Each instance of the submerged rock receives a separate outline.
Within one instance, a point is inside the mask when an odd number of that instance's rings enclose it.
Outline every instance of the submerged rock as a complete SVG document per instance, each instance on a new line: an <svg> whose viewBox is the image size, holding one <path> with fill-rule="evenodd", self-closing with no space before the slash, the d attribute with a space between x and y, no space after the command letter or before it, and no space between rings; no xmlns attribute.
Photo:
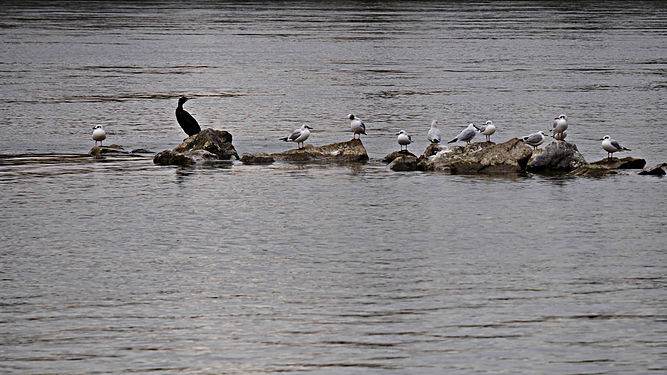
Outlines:
<svg viewBox="0 0 667 375"><path fill-rule="evenodd" d="M612 157L611 159L607 158L601 159L590 164L601 166L612 169L643 169L646 163L645 159L631 157L627 157L621 158Z"/></svg>
<svg viewBox="0 0 667 375"><path fill-rule="evenodd" d="M402 154L392 160L388 167L394 171L413 171L417 170L417 156L410 154Z"/></svg>
<svg viewBox="0 0 667 375"><path fill-rule="evenodd" d="M567 174L571 176L590 177L601 177L618 174L618 172L612 169L607 168L603 166L601 166L590 164L585 164Z"/></svg>
<svg viewBox="0 0 667 375"><path fill-rule="evenodd" d="M403 156L410 156L415 158L416 160L417 156L406 150L402 150L400 151L396 151L389 154L385 156L382 160L385 163L390 163L396 159Z"/></svg>
<svg viewBox="0 0 667 375"><path fill-rule="evenodd" d="M525 171L526 164L532 154L532 150L519 139L513 138L504 143L496 144L489 142L481 142L473 143L464 147L460 146L453 146L443 150L432 156L421 156L418 161L417 169L427 171L437 171L455 174L491 174L520 173Z"/></svg>
<svg viewBox="0 0 667 375"><path fill-rule="evenodd" d="M189 137L171 151L164 151L156 154L153 160L155 164L166 165L191 165L201 161L212 161L229 160L233 157L240 159L232 143L232 136L228 131L216 130L208 128L194 135Z"/></svg>
<svg viewBox="0 0 667 375"><path fill-rule="evenodd" d="M570 172L587 164L583 156L578 150L575 144L567 143L569 142L555 140L541 150L535 150L527 165L527 171L535 173L564 172Z"/></svg>
<svg viewBox="0 0 667 375"><path fill-rule="evenodd" d="M241 157L241 161L245 164L270 164L276 161L271 155L264 153L244 153Z"/></svg>
<svg viewBox="0 0 667 375"><path fill-rule="evenodd" d="M97 159L100 159L104 157L104 155L117 155L121 154L122 155L129 154L129 152L124 150L122 146L114 144L107 146L93 146L89 152L89 156L90 155Z"/></svg>
<svg viewBox="0 0 667 375"><path fill-rule="evenodd" d="M663 167L667 166L667 163L662 163L664 164L659 164L647 170L643 170L637 174L642 175L649 175L662 176L666 174L665 170L661 167Z"/></svg>
<svg viewBox="0 0 667 375"><path fill-rule="evenodd" d="M317 146L307 145L303 148L299 149L294 149L282 152L276 153L270 155L276 160L289 161L323 161L346 162L363 162L368 161L369 157L363 144L360 139L353 139L348 141L321 146Z"/></svg>

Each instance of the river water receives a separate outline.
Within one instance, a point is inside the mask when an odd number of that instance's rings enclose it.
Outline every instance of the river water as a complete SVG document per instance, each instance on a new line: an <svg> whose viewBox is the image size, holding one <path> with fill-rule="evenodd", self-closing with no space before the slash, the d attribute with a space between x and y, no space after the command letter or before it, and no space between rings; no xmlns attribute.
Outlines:
<svg viewBox="0 0 667 375"><path fill-rule="evenodd" d="M532 176L490 177L391 172L377 159L398 148L394 133L405 128L414 138L410 151L421 154L431 119L439 119L444 138L452 138L470 122L495 121L497 142L550 128L553 117L564 112L569 120L568 141L575 143L589 162L605 157L599 139L607 133L632 150L625 155L646 158L649 167L667 160L663 140L667 135L667 7L664 2L200 2L4 2L0 17L0 229L0 372L8 374L303 374L654 374L667 372L667 191L664 178L636 175L636 171L601 179ZM105 125L108 143L157 151L172 148L185 137L173 117L178 96L193 97L185 106L203 126L231 131L238 152L278 152L295 146L277 140L305 121L315 129L307 143L319 145L351 139L347 115L354 112L366 122L369 134L362 139L372 160L367 164L337 165L276 163L268 166L230 164L184 168L154 166L150 157L111 157L97 161L86 157L93 125Z"/></svg>

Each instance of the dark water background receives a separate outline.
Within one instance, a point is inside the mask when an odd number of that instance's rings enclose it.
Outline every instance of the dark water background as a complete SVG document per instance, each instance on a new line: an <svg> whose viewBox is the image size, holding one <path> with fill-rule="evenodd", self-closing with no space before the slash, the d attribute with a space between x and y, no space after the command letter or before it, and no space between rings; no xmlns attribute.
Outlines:
<svg viewBox="0 0 667 375"><path fill-rule="evenodd" d="M569 137L590 162L606 156L597 140L607 133L652 165L667 161L664 146L667 120L667 6L664 2L140 2L3 2L0 17L0 274L0 372L11 374L257 374L280 373L355 374L655 374L667 372L667 255L665 179L628 174L601 179L539 177L494 178L392 172L375 160L398 148L394 133L405 128L416 139L410 150L420 154L431 119L437 118L447 139L471 122L495 121L497 142L548 128L554 116L566 112L570 121ZM114 157L97 162L85 157L6 156L12 154L87 153L93 125L104 124L111 143L157 151L172 148L184 138L172 114L180 94L195 98L185 106L203 126L231 131L238 152L275 152L294 147L276 140L304 122L317 129L307 142L318 145L350 139L348 112L362 117L370 129L363 141L372 159L368 164L328 166L279 163L269 166L232 165L190 168L156 167L149 158Z"/></svg>

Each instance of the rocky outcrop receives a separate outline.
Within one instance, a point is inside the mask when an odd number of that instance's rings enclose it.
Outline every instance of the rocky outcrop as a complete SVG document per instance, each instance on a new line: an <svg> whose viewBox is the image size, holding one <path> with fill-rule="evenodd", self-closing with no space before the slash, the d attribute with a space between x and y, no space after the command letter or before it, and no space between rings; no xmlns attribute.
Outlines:
<svg viewBox="0 0 667 375"><path fill-rule="evenodd" d="M453 146L443 150L432 156L422 155L418 161L417 169L425 171L436 171L457 174L493 174L520 173L524 172L527 163L532 154L532 150L519 139L513 138L504 143L498 144L487 142L481 142L473 143L464 147L460 146Z"/></svg>
<svg viewBox="0 0 667 375"><path fill-rule="evenodd" d="M360 139L353 139L348 141L321 146L317 146L307 145L300 149L294 149L269 155L276 160L287 161L329 161L345 163L346 162L363 162L368 161L369 157L363 144Z"/></svg>
<svg viewBox="0 0 667 375"><path fill-rule="evenodd" d="M575 144L567 143L569 142L556 140L540 150L535 150L527 165L526 170L533 173L570 172L587 164L583 156L578 150Z"/></svg>
<svg viewBox="0 0 667 375"><path fill-rule="evenodd" d="M397 157L392 160L388 167L392 170L397 172L402 171L413 171L417 170L417 160L418 160L416 156L411 154L404 154Z"/></svg>
<svg viewBox="0 0 667 375"><path fill-rule="evenodd" d="M270 164L276 161L271 155L264 153L244 153L241 157L241 161L245 164Z"/></svg>
<svg viewBox="0 0 667 375"><path fill-rule="evenodd" d="M424 157L428 157L436 155L437 153L446 149L446 146L439 143L430 143L424 151L422 155Z"/></svg>
<svg viewBox="0 0 667 375"><path fill-rule="evenodd" d="M228 131L216 130L208 128L186 139L179 145L171 151L164 151L156 154L153 160L155 164L166 165L190 165L205 161L212 161L229 160L233 157L240 159L232 143L232 136Z"/></svg>
<svg viewBox="0 0 667 375"><path fill-rule="evenodd" d="M601 160L591 163L592 164L601 166L612 169L643 169L646 164L646 160L644 159L631 157L619 158L613 157L611 158L605 158Z"/></svg>
<svg viewBox="0 0 667 375"><path fill-rule="evenodd" d="M662 176L666 174L665 170L662 168L667 166L667 163L662 163L664 164L659 164L647 170L643 170L637 174L641 175L649 175Z"/></svg>

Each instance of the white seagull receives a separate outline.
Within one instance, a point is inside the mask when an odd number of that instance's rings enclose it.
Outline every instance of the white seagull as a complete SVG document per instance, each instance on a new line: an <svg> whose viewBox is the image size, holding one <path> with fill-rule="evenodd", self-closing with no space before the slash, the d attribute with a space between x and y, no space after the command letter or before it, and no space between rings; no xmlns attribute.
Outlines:
<svg viewBox="0 0 667 375"><path fill-rule="evenodd" d="M606 151L608 152L608 158L611 159L614 152L627 151L632 151L620 145L617 141L612 139L609 135L605 135L601 140L602 140L602 148Z"/></svg>
<svg viewBox="0 0 667 375"><path fill-rule="evenodd" d="M353 132L353 139L356 138L356 135L359 134L359 139L361 134L366 135L366 129L365 125L362 120L357 117L353 114L349 114L348 117L351 121L350 125L351 129Z"/></svg>
<svg viewBox="0 0 667 375"><path fill-rule="evenodd" d="M475 127L479 132L486 136L486 141L490 143L490 136L495 133L496 129L495 125L493 125L492 121L488 120L485 124L478 127L476 125Z"/></svg>
<svg viewBox="0 0 667 375"><path fill-rule="evenodd" d="M93 128L92 137L92 138L95 142L95 146L97 146L97 142L99 141L100 142L100 146L102 146L102 141L107 138L106 137L106 133L102 125L97 125Z"/></svg>
<svg viewBox="0 0 667 375"><path fill-rule="evenodd" d="M397 133L395 134L399 137L397 137L397 141L401 148L401 152L403 150L403 146L406 146L405 150L407 151L407 146L412 143L411 136L407 134L406 130L401 130Z"/></svg>
<svg viewBox="0 0 667 375"><path fill-rule="evenodd" d="M468 127L461 131L455 138L448 142L449 143L459 142L460 141L465 142L469 144L472 139L474 138L477 133L475 126L472 122Z"/></svg>
<svg viewBox="0 0 667 375"><path fill-rule="evenodd" d="M554 135L563 133L568 128L566 115L562 114L561 115L555 118L553 124L553 129Z"/></svg>
<svg viewBox="0 0 667 375"><path fill-rule="evenodd" d="M314 129L306 124L303 124L300 128L296 129L287 137L286 137L280 139L286 142L296 142L299 149L303 147L303 143L310 135L310 129Z"/></svg>
<svg viewBox="0 0 667 375"><path fill-rule="evenodd" d="M563 131L562 133L558 133L554 134L553 138L557 140L562 141L567 137L567 131Z"/></svg>
<svg viewBox="0 0 667 375"><path fill-rule="evenodd" d="M434 119L435 120L432 120L431 126L429 130L427 135L427 139L432 143L440 143L441 141L441 132L439 128L437 127L438 121Z"/></svg>
<svg viewBox="0 0 667 375"><path fill-rule="evenodd" d="M523 142L531 146L535 149L544 142L546 134L542 131L539 131L539 132L531 134L522 138Z"/></svg>

